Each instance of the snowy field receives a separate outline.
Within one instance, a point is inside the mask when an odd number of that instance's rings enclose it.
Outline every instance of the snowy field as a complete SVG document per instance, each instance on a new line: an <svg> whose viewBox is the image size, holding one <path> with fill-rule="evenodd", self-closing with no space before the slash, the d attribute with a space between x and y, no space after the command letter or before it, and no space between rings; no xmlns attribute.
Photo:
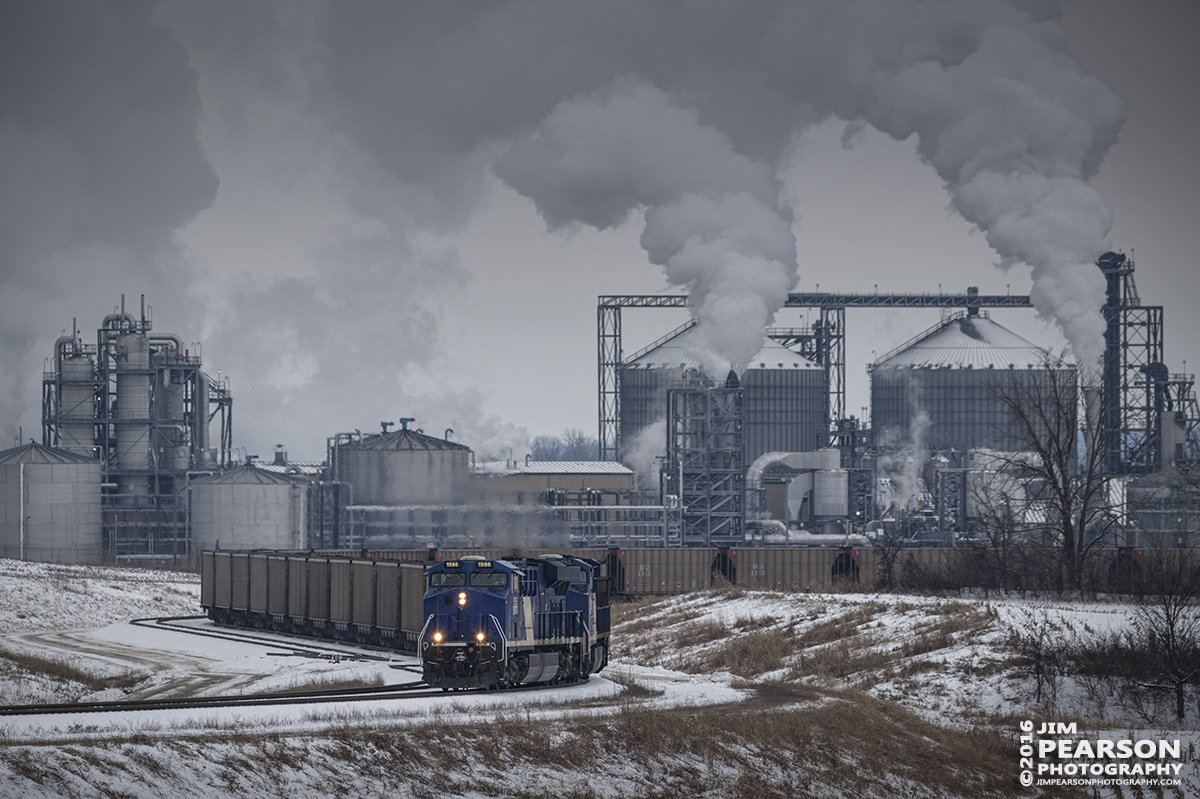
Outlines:
<svg viewBox="0 0 1200 799"><path fill-rule="evenodd" d="M446 696L304 706L0 717L0 797L117 796L568 796L572 797L977 796L1195 796L1198 708L1190 708L1182 730L1147 729L1142 718L1111 705L1099 716L1080 687L1066 681L1042 698L1012 642L1014 630L1091 631L1123 628L1130 610L1120 603L845 593L821 594L754 592L729 589L615 606L613 663L585 684L515 694ZM379 659L329 658L303 651L302 642L277 635L267 644L236 642L129 624L130 619L199 614L197 575L141 570L0 562L0 704L217 695L415 682L419 672L415 659L398 654ZM1076 723L1078 737L1181 739L1181 786L1155 790L1023 787L1018 784L1020 722ZM196 620L193 629L214 630L208 620Z"/></svg>

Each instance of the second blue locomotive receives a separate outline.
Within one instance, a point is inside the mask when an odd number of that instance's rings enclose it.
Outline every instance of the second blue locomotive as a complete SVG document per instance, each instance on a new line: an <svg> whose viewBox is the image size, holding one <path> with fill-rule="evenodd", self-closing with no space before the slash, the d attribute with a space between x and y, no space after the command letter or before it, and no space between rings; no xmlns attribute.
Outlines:
<svg viewBox="0 0 1200 799"><path fill-rule="evenodd" d="M601 670L607 664L610 615L606 565L588 559L553 554L535 558L492 560L469 558L429 566L423 605L424 624L419 641L425 683L446 690L511 687L523 684L575 682Z"/></svg>

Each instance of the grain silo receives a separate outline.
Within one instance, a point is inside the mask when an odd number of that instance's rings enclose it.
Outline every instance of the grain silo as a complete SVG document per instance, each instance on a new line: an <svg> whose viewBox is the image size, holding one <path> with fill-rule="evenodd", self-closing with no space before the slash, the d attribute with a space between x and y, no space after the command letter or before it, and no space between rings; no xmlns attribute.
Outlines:
<svg viewBox="0 0 1200 799"><path fill-rule="evenodd" d="M459 504L466 500L469 492L471 450L467 446L441 438L430 436L406 427L398 430L338 445L332 455L334 473L338 482L351 484L353 491L353 504L363 506L383 506Z"/></svg>
<svg viewBox="0 0 1200 799"><path fill-rule="evenodd" d="M295 549L307 547L306 505L309 483L306 479L260 469L248 464L225 472L193 480L190 485L190 510L192 545L194 551L209 549Z"/></svg>
<svg viewBox="0 0 1200 799"><path fill-rule="evenodd" d="M815 450L828 444L827 422L825 416L827 390L825 372L821 367L772 340L764 338L763 346L739 378L743 394L745 463L749 463L765 452L779 451L798 452ZM698 328L691 327L623 364L620 377L619 457L624 459L637 448L642 434L653 434L652 427L666 418L666 390L685 387L684 371L700 370ZM729 370L725 365L710 383L717 386L724 381ZM665 445L665 431L661 441L647 442L660 450Z"/></svg>
<svg viewBox="0 0 1200 799"><path fill-rule="evenodd" d="M1012 450L1021 443L1012 438L1013 424L996 394L1015 381L1031 386L1047 378L1047 353L983 315L964 315L951 318L876 362L871 369L871 418L877 447L886 450L915 446L926 451L979 449Z"/></svg>
<svg viewBox="0 0 1200 799"><path fill-rule="evenodd" d="M100 488L100 464L96 459L32 443L0 452L0 557L63 563L99 563L102 553Z"/></svg>

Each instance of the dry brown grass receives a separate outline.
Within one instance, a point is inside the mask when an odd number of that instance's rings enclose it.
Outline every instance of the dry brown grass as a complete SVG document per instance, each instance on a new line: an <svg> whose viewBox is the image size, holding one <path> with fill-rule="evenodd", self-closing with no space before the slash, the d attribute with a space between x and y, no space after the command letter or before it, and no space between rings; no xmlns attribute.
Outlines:
<svg viewBox="0 0 1200 799"><path fill-rule="evenodd" d="M270 693L293 694L315 691L336 691L360 688L379 687L385 684L383 675L375 674L368 677L343 677L331 676L327 677L317 676L305 681L297 681Z"/></svg>
<svg viewBox="0 0 1200 799"><path fill-rule="evenodd" d="M696 659L684 665L685 670L692 673L702 673L714 671L726 671L738 676L748 678L779 670L785 666L784 660L794 652L796 639L789 630L775 628L757 631L730 638L717 648L703 653Z"/></svg>
<svg viewBox="0 0 1200 799"><path fill-rule="evenodd" d="M1011 740L985 731L952 731L936 727L901 709L858 692L773 683L760 686L745 704L712 708L655 709L632 697L620 702L612 715L574 715L551 721L532 713L508 712L458 725L429 725L416 729L394 729L381 722L345 724L318 735L274 732L233 736L219 731L190 737L185 744L177 734L165 743L104 741L68 746L49 744L39 757L29 746L0 747L0 770L33 781L46 780L43 757L69 756L84 775L89 767L107 775L126 771L158 775L164 765L205 759L209 744L220 748L222 765L208 777L234 793L265 777L284 795L296 787L286 780L301 771L329 775L328 792L339 795L368 779L381 792L431 797L480 790L497 797L543 796L543 791L519 776L545 772L581 775L579 780L563 783L556 796L594 796L592 787L616 778L633 781L621 794L642 799L679 796L760 797L827 795L1021 797L1015 776L1016 753ZM712 778L723 773L728 781L715 791ZM349 773L357 783L340 781Z"/></svg>
<svg viewBox="0 0 1200 799"><path fill-rule="evenodd" d="M128 690L146 678L148 674L133 672L128 670L116 675L102 675L77 666L72 660L42 656L19 650L13 650L0 645L0 657L12 663L23 671L45 675L57 681L78 683L95 692L112 688Z"/></svg>
<svg viewBox="0 0 1200 799"><path fill-rule="evenodd" d="M711 619L692 624L685 624L673 634L674 644L677 648L701 645L729 638L731 631L728 625L722 622Z"/></svg>

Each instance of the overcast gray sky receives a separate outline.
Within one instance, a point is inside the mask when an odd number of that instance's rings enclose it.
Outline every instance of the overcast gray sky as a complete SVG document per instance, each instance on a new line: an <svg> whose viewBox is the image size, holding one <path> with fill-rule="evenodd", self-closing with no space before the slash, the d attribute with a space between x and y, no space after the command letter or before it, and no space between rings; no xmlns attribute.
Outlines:
<svg viewBox="0 0 1200 799"><path fill-rule="evenodd" d="M1036 0L710 3L564 3L532 0L510 3L9 2L0 11L0 434L40 438L40 380L54 340L77 318L88 339L124 293L132 306L145 293L158 330L202 342L206 369L229 376L235 398L235 445L264 457L280 442L296 457L320 458L328 435L406 416L484 452L502 454L532 435L596 426L596 295L690 291L717 362L737 362L789 290L1031 292L1041 310L993 315L1039 345L1095 354L1097 283L1087 261L1108 246L1135 253L1142 302L1166 306L1167 363L1175 372L1200 366L1199 162L1192 148L1200 114L1194 3L1089 1L1066 7ZM868 403L865 364L939 321L937 311L849 311L849 411ZM643 310L625 312L627 353L683 322L687 313ZM774 323L798 326L801 315L783 310Z"/></svg>

